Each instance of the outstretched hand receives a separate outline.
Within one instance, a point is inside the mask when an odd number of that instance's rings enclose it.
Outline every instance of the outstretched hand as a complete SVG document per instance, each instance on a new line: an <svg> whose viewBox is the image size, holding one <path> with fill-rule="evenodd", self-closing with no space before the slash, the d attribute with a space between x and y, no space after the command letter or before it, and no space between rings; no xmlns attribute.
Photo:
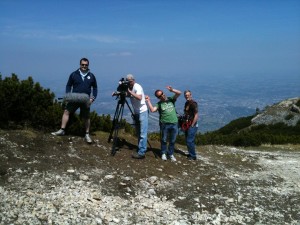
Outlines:
<svg viewBox="0 0 300 225"><path fill-rule="evenodd" d="M169 91L173 91L173 90L172 86L166 86L166 87Z"/></svg>

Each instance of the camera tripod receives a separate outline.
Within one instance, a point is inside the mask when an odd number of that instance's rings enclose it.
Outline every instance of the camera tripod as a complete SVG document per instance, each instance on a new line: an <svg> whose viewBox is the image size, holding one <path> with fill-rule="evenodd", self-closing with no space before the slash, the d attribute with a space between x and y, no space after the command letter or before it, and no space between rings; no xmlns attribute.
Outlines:
<svg viewBox="0 0 300 225"><path fill-rule="evenodd" d="M111 153L113 156L115 155L117 150L118 150L118 133L119 129L121 126L124 108L125 103L129 109L131 113L131 117L133 118L135 123L137 123L132 110L129 105L126 99L126 95L122 93L120 94L119 94L117 98L119 98L114 115L112 127L108 140L109 143L113 137L113 143Z"/></svg>
<svg viewBox="0 0 300 225"><path fill-rule="evenodd" d="M130 110L132 119L133 119L137 129L137 126L139 129L139 121L135 116L133 112L126 99L126 95L125 94L121 94L119 95L118 96L119 100L118 101L114 115L112 128L109 135L108 142L110 142L113 138L113 143L111 153L111 155L115 156L117 149L118 151L118 133L119 129L121 126L123 115L124 107L125 103L129 109ZM152 148L148 139L148 145Z"/></svg>

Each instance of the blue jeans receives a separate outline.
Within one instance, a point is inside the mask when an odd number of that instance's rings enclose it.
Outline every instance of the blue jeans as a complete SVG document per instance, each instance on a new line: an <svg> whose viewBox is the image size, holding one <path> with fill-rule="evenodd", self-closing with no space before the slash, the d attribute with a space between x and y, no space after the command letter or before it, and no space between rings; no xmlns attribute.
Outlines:
<svg viewBox="0 0 300 225"><path fill-rule="evenodd" d="M162 135L161 140L161 153L164 154L173 155L174 153L174 148L177 135L178 131L178 124L164 123L162 123L161 126L161 131ZM168 153L167 150L167 140L169 137L169 142Z"/></svg>
<svg viewBox="0 0 300 225"><path fill-rule="evenodd" d="M186 131L185 132L185 136L187 148L190 156L192 157L196 157L195 146L195 137L197 133L198 127L194 126L195 127L191 127Z"/></svg>
<svg viewBox="0 0 300 225"><path fill-rule="evenodd" d="M147 142L148 124L148 111L146 111L139 114L135 114L135 119L138 120L138 125L136 128L137 133L138 137L138 154L144 156L147 150Z"/></svg>

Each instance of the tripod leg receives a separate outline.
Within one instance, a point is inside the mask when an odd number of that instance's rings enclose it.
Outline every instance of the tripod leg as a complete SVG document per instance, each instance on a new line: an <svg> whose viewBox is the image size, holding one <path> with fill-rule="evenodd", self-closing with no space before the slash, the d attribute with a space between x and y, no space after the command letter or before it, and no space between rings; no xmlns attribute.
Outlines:
<svg viewBox="0 0 300 225"><path fill-rule="evenodd" d="M118 132L121 125L123 112L124 108L124 101L120 100L119 99L116 109L115 113L114 115L113 124L108 140L109 143L113 137L113 143L111 153L113 156L117 153L116 152L118 149L117 144L118 146Z"/></svg>
<svg viewBox="0 0 300 225"><path fill-rule="evenodd" d="M119 116L114 130L113 140L113 144L111 154L114 156L115 155L117 150L118 150L118 135L119 129L121 125L122 121L122 117L124 108L124 105L121 105Z"/></svg>
<svg viewBox="0 0 300 225"><path fill-rule="evenodd" d="M110 143L111 140L113 135L113 131L115 130L116 125L117 125L120 112L119 111L120 105L119 101L116 107L115 114L114 112L114 117L112 123L113 123L112 126L108 139L108 143Z"/></svg>

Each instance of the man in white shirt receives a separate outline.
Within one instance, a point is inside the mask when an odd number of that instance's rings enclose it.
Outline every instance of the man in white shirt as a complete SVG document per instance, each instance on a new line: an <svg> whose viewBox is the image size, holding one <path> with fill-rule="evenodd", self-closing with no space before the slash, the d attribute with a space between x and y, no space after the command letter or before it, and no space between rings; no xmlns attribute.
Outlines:
<svg viewBox="0 0 300 225"><path fill-rule="evenodd" d="M136 126L138 138L138 151L132 155L132 158L138 159L142 159L145 158L145 154L147 150L147 143L148 121L148 108L146 103L145 98L144 92L142 86L135 82L134 76L131 74L126 75L126 79L129 83L128 95L130 98L133 109L134 110L135 122L138 126Z"/></svg>

